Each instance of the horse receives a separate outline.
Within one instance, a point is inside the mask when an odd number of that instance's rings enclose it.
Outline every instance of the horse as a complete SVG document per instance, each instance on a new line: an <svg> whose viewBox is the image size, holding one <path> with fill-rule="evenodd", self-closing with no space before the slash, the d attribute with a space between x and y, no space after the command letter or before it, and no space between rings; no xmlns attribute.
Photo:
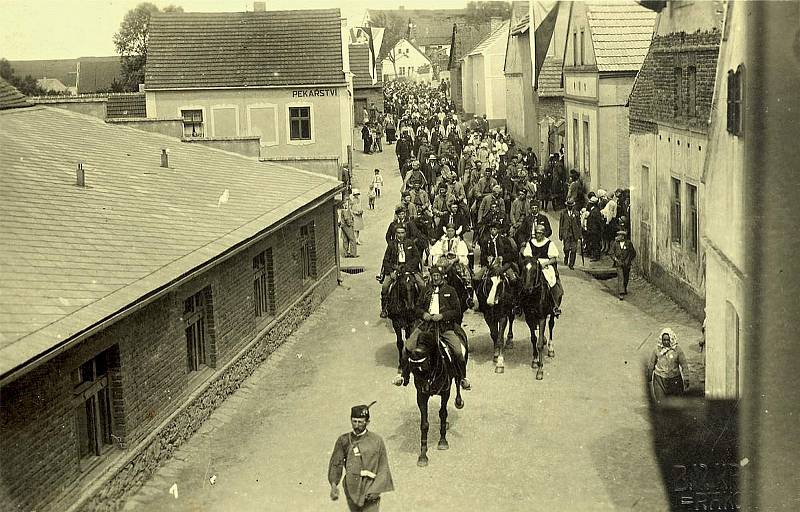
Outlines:
<svg viewBox="0 0 800 512"><path fill-rule="evenodd" d="M451 265L446 271L445 275L443 276L446 283L455 289L458 296L461 309L461 315L458 320L459 324L463 321L463 315L466 310L469 309L471 302L472 304L471 290L464 278L461 277L455 267L455 265Z"/></svg>
<svg viewBox="0 0 800 512"><path fill-rule="evenodd" d="M418 338L418 346L409 354L408 364L413 375L416 392L417 404L421 415L420 426L421 437L420 444L420 452L417 463L420 468L428 465L427 448L427 440L429 427L428 416L428 402L431 396L437 395L441 398L439 411L440 425L440 439L437 446L439 450L449 450L449 444L446 438L446 433L449 426L447 420L448 415L447 406L451 391L451 386L456 378L456 371L447 359L443 343L439 338L439 333L437 328L434 332L421 332ZM460 385L456 381L456 394L455 405L457 409L462 409L464 405Z"/></svg>
<svg viewBox="0 0 800 512"><path fill-rule="evenodd" d="M495 363L495 373L504 373L504 365L503 348L513 348L513 334L510 327L513 323L514 296L515 292L512 284L505 275L494 275L490 268L475 288L478 299L479 309L482 313L489 329L494 349L493 359ZM509 338L504 340L505 327L509 327Z"/></svg>
<svg viewBox="0 0 800 512"><path fill-rule="evenodd" d="M419 287L413 272L406 270L398 272L397 278L390 286L387 298L387 312L396 335L396 344L398 351L398 372L402 365L402 355L404 347L404 340L409 337L414 327L416 303L420 293Z"/></svg>
<svg viewBox="0 0 800 512"><path fill-rule="evenodd" d="M522 257L521 262L521 276L520 301L526 322L530 330L533 353L531 367L536 369L536 380L542 380L544 376L543 368L544 364L543 358L544 346L548 345L547 357L555 357L555 352L552 345L555 320L552 310L554 305L547 281L537 260L529 257ZM545 333L545 325L549 325L549 341ZM536 333L537 328L539 335L538 339Z"/></svg>

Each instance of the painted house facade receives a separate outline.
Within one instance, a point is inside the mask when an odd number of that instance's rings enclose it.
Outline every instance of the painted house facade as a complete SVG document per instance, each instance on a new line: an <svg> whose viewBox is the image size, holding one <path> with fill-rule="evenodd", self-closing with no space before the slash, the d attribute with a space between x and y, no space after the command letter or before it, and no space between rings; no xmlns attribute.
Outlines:
<svg viewBox="0 0 800 512"><path fill-rule="evenodd" d="M449 55L448 68L450 79L450 96L457 109L462 112L464 111L463 88L463 72L464 56L468 53L489 35L492 31L493 24L490 22L475 25L471 24L459 23L453 24L451 39L451 50Z"/></svg>
<svg viewBox="0 0 800 512"><path fill-rule="evenodd" d="M638 249L637 264L644 275L696 316L701 319L705 301L706 255L702 242L705 229L706 197L702 176L708 149L708 130L714 91L723 15L722 2L679 2L668 2L658 15L657 30L630 96L630 177L632 220L632 238Z"/></svg>
<svg viewBox="0 0 800 512"><path fill-rule="evenodd" d="M571 2L567 45L564 66L564 98L566 125L565 159L569 168L578 170L591 190L627 188L629 167L628 113L626 105L636 75L647 53L652 37L656 14L632 1L597 3Z"/></svg>
<svg viewBox="0 0 800 512"><path fill-rule="evenodd" d="M705 253L706 373L706 395L715 398L740 398L743 392L742 388L743 362L748 360L749 345L753 340L746 339L747 326L751 321L748 314L746 289L753 290L747 279L747 239L748 196L746 182L748 172L760 175L760 169L748 170L745 158L745 145L749 144L751 149L761 146L758 140L744 130L748 108L746 102L748 94L758 94L747 80L747 69L753 65L748 59L747 42L741 35L753 28L747 26L752 7L744 2L729 2L725 7L725 19L721 34L707 144L701 177L705 192L704 198L705 208L702 244Z"/></svg>
<svg viewBox="0 0 800 512"><path fill-rule="evenodd" d="M382 60L381 65L383 81L397 80L397 79L425 83L430 83L432 79L432 70L431 63L424 51L405 38L398 41L388 53L387 57Z"/></svg>
<svg viewBox="0 0 800 512"><path fill-rule="evenodd" d="M0 245L0 295L4 298L0 320L0 426L0 462L3 478L3 507L15 510L111 510L142 484L337 285L337 231L334 198L342 186L335 178L267 163L59 109L11 103L0 90L0 163L5 171L0 176L0 235L6 243Z"/></svg>
<svg viewBox="0 0 800 512"><path fill-rule="evenodd" d="M348 146L352 146L352 86L348 55L349 33L338 9L250 12L234 13L202 13L156 14L151 19L147 69L145 79L148 118L183 118L185 138L222 139L259 138L262 158L273 160L315 157L337 157L340 163L347 162Z"/></svg>
<svg viewBox="0 0 800 512"><path fill-rule="evenodd" d="M492 32L463 58L461 83L463 108L467 114L486 115L488 120L496 124L505 124L506 116L506 89L504 68L506 49L510 27L510 20L498 24Z"/></svg>

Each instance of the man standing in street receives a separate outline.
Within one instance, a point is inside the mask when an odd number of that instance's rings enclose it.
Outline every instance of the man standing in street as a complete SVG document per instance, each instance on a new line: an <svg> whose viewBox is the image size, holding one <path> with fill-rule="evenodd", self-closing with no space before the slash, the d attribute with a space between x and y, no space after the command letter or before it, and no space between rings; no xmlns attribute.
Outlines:
<svg viewBox="0 0 800 512"><path fill-rule="evenodd" d="M617 289L619 300L623 300L624 296L628 294L627 290L632 262L636 255L636 252L631 241L627 239L627 231L621 229L616 233L616 237L611 247L610 253L614 266L617 270Z"/></svg>
<svg viewBox="0 0 800 512"><path fill-rule="evenodd" d="M369 407L375 403L368 405L358 405L351 408L351 419L352 431L341 435L337 440L329 463L328 480L331 486L330 499L336 501L339 497L338 486L344 472L343 488L350 512L378 512L380 505L380 493L394 491L392 476L388 462L388 455L382 437L367 430L370 419Z"/></svg>
<svg viewBox="0 0 800 512"><path fill-rule="evenodd" d="M564 256L565 263L570 269L574 268L578 245L581 241L582 235L582 231L579 216L575 209L575 201L567 198L565 210L561 214L559 224L559 239L563 242Z"/></svg>

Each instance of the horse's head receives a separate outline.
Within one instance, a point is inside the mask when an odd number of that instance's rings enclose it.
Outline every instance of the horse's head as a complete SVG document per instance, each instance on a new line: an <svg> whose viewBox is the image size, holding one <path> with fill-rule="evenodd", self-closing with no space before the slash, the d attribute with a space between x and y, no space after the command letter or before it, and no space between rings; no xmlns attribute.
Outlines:
<svg viewBox="0 0 800 512"><path fill-rule="evenodd" d="M534 289L540 285L542 274L540 266L535 258L527 257L522 259L521 264L522 288L524 292L530 294Z"/></svg>
<svg viewBox="0 0 800 512"><path fill-rule="evenodd" d="M398 278L398 283L400 287L401 299L404 305L408 309L413 309L416 303L417 289L417 284L413 273L409 271L403 271Z"/></svg>

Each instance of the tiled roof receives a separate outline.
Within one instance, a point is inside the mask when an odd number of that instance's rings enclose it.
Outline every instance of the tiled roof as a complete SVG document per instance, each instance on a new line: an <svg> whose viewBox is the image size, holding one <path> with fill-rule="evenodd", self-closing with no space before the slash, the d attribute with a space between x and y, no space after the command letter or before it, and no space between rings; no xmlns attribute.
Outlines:
<svg viewBox="0 0 800 512"><path fill-rule="evenodd" d="M106 118L146 118L146 101L144 93L131 93L129 94L109 94L106 106Z"/></svg>
<svg viewBox="0 0 800 512"><path fill-rule="evenodd" d="M561 84L561 79L563 64L562 59L554 56L546 56L538 77L538 95L541 97L550 97L563 96L564 90Z"/></svg>
<svg viewBox="0 0 800 512"><path fill-rule="evenodd" d="M148 89L280 86L336 84L345 83L341 46L341 30L340 9L226 13L198 13L154 14L151 19L145 83Z"/></svg>
<svg viewBox="0 0 800 512"><path fill-rule="evenodd" d="M631 0L626 2L608 3L587 3L587 17L598 71L638 71L646 57L653 34L656 13Z"/></svg>
<svg viewBox="0 0 800 512"><path fill-rule="evenodd" d="M488 22L480 25L472 25L456 24L453 29L450 57L449 62L448 69L453 69L460 65L460 60L491 33L491 24Z"/></svg>
<svg viewBox="0 0 800 512"><path fill-rule="evenodd" d="M330 177L256 160L132 128L108 124L102 120L61 109L37 107L0 111L0 219L0 376L7 373L190 272L278 222L310 202L336 190L340 182ZM76 187L76 164L84 161L86 188ZM170 169L160 167L160 149L168 148Z"/></svg>
<svg viewBox="0 0 800 512"><path fill-rule="evenodd" d="M349 49L350 67L351 71L354 75L353 80L353 86L357 88L360 87L373 87L372 77L370 73L370 52L368 44L350 44Z"/></svg>
<svg viewBox="0 0 800 512"><path fill-rule="evenodd" d="M25 95L21 93L14 87L3 79L0 77L0 110L30 106L31 104Z"/></svg>
<svg viewBox="0 0 800 512"><path fill-rule="evenodd" d="M506 38L508 36L510 21L505 21L492 32L471 51L467 54L468 56L481 54L494 43L498 40Z"/></svg>

